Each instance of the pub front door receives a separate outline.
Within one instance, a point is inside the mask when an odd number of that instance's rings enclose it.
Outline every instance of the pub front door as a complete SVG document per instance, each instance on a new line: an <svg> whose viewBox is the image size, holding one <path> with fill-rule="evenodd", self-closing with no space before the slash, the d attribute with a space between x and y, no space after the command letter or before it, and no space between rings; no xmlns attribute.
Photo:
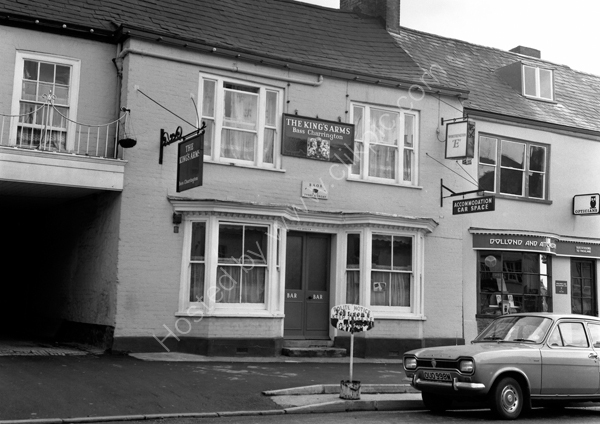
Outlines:
<svg viewBox="0 0 600 424"><path fill-rule="evenodd" d="M326 234L320 234L290 231L287 236L287 245L285 281L285 308L284 337L291 339L329 339L329 307L331 236Z"/></svg>

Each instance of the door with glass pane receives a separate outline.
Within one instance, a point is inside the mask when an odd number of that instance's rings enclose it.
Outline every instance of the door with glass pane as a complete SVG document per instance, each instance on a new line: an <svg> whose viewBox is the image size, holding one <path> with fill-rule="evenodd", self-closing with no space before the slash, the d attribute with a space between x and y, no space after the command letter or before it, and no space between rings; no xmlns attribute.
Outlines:
<svg viewBox="0 0 600 424"><path fill-rule="evenodd" d="M329 339L329 305L330 261L330 236L326 235L291 231L287 234L287 240L285 298L285 313L284 334L286 338L307 339Z"/></svg>
<svg viewBox="0 0 600 424"><path fill-rule="evenodd" d="M571 264L571 283L572 313L597 316L598 310L596 293L595 260L577 259L572 259Z"/></svg>

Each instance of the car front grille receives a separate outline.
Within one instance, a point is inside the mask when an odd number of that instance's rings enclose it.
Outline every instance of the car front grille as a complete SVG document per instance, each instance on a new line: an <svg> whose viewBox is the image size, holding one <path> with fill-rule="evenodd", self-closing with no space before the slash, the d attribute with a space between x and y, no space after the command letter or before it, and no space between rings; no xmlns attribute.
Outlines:
<svg viewBox="0 0 600 424"><path fill-rule="evenodd" d="M421 368L444 369L448 369L459 370L459 361L455 360L428 359L417 359L417 368ZM435 361L435 366L433 365L433 361Z"/></svg>

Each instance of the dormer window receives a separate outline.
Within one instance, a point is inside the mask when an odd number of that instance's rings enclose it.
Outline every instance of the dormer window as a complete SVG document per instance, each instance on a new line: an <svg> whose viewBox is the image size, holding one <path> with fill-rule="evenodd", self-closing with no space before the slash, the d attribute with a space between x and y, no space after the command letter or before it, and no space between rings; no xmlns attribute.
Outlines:
<svg viewBox="0 0 600 424"><path fill-rule="evenodd" d="M553 72L550 70L527 65L522 65L522 72L523 94L528 97L532 97L547 100L553 100Z"/></svg>

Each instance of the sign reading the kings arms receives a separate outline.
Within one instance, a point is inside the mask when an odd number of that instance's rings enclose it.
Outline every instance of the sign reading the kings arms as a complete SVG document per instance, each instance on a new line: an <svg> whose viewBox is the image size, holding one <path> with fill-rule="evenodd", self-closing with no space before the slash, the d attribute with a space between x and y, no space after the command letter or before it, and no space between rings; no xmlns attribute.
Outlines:
<svg viewBox="0 0 600 424"><path fill-rule="evenodd" d="M354 160L354 125L294 115L284 114L283 119L283 129L282 154L284 155L323 161L336 162L347 164L352 164Z"/></svg>

